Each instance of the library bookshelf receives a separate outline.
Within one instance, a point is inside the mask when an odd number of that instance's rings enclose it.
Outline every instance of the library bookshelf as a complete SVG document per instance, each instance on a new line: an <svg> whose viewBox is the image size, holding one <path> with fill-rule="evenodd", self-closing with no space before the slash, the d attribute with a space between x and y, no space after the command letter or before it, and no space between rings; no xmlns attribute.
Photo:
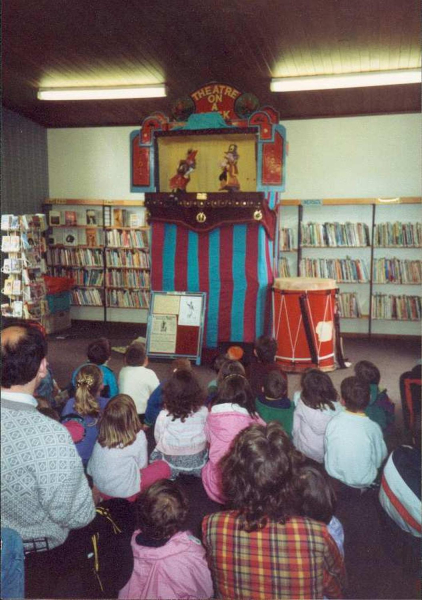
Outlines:
<svg viewBox="0 0 422 600"><path fill-rule="evenodd" d="M419 196L389 199L369 198L351 198L312 200L282 200L277 207L278 221L276 252L276 276L330 277L337 281L339 288L339 304L342 332L353 334L419 336L421 319L422 265L421 257L422 239L421 215L422 200Z"/></svg>
<svg viewBox="0 0 422 600"><path fill-rule="evenodd" d="M88 200L54 199L45 200L44 207L48 223L47 250L47 263L50 275L67 277L73 279L71 315L73 319L112 322L129 322L146 323L148 314L150 298L150 229L146 222L146 210L142 200Z"/></svg>

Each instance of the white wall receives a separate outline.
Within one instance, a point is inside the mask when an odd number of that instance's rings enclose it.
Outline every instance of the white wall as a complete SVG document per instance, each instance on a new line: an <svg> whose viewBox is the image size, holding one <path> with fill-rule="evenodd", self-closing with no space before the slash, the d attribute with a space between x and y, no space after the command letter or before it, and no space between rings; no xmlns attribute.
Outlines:
<svg viewBox="0 0 422 600"><path fill-rule="evenodd" d="M409 114L397 115L292 121L281 123L286 127L289 152L287 160L286 190L282 198L352 198L375 197L421 196L422 167L421 148L421 114Z"/></svg>
<svg viewBox="0 0 422 600"><path fill-rule="evenodd" d="M128 127L72 128L48 130L48 149L50 176L50 198L84 199L133 200L144 198L143 194L130 192L130 132L140 127L136 125Z"/></svg>
<svg viewBox="0 0 422 600"><path fill-rule="evenodd" d="M421 195L422 168L421 143L421 115L417 114L286 121L281 123L286 127L289 152L287 159L286 191L282 198L392 197ZM140 125L127 127L82 128L48 129L48 150L50 197L54 198L115 199L139 199L144 195L130 193L130 153L129 134Z"/></svg>

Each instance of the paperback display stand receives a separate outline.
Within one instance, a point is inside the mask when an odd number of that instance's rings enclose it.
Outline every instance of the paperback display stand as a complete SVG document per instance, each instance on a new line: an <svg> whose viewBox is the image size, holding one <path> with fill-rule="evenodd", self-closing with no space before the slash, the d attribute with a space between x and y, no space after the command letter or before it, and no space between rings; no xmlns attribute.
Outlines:
<svg viewBox="0 0 422 600"><path fill-rule="evenodd" d="M149 357L170 358L187 358L195 361L198 366L201 361L201 355L203 336L206 300L206 292L200 292L152 291L151 296L151 304L147 327L147 353Z"/></svg>

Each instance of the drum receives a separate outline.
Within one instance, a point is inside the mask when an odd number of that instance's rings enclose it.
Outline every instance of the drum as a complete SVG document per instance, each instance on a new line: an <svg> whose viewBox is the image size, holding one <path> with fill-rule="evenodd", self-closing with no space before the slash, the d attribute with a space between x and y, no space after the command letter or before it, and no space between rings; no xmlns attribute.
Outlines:
<svg viewBox="0 0 422 600"><path fill-rule="evenodd" d="M275 279L273 293L274 336L278 344L276 360L286 372L301 372L310 367L317 367L324 371L331 371L335 369L336 325L336 301L337 285L335 280L331 279L305 278L281 278Z"/></svg>

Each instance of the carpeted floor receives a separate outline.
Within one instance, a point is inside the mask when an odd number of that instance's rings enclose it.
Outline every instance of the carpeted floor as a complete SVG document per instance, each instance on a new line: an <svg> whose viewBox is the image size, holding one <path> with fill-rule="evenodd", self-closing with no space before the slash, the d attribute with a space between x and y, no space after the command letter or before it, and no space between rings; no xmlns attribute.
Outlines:
<svg viewBox="0 0 422 600"><path fill-rule="evenodd" d="M349 583L347 597L373 599L411 599L420 597L420 589L409 561L401 545L400 536L390 532L384 527L379 515L379 506L376 493L368 492L356 502L339 502L337 514L345 529L345 557ZM388 389L389 396L396 402L396 432L387 441L390 450L409 439L403 428L399 389L399 377L401 373L412 368L420 358L421 350L419 338L405 339L363 339L352 338L344 340L345 354L353 364L362 359L372 360L381 371L381 384ZM86 347L91 340L104 335L110 339L112 346L126 346L137 337L145 335L145 325L115 325L111 324L75 322L72 329L61 334L49 336L49 361L56 379L61 387L68 385L73 369L84 362ZM202 486L201 480L183 484L192 503L188 526L200 537L200 523L204 515L219 510L219 506L208 499ZM150 366L157 374L161 381L170 373L170 361L151 361ZM215 375L208 364L194 367L201 383L205 386ZM337 390L343 378L353 374L353 365L350 369L333 371L330 375ZM113 352L109 365L117 375L123 364L123 353ZM300 387L300 375L288 374L289 396ZM153 447L152 430L148 434L150 447Z"/></svg>

